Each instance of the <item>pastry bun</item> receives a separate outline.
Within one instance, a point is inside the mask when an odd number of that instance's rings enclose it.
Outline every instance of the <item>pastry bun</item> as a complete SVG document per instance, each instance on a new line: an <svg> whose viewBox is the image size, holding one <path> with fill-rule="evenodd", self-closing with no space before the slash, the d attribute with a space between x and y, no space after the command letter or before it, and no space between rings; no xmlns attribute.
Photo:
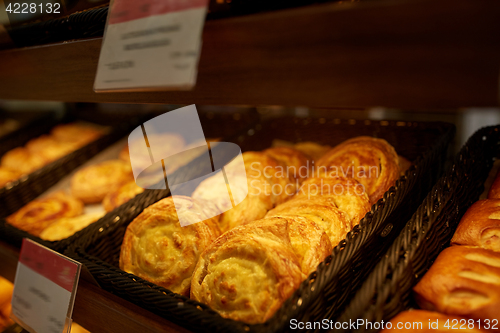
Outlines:
<svg viewBox="0 0 500 333"><path fill-rule="evenodd" d="M491 320L500 318L500 253L469 246L453 246L443 250L429 270L414 288L415 297L420 307L427 310L436 311L451 315L464 316L470 318L483 320L487 319Z"/></svg>
<svg viewBox="0 0 500 333"><path fill-rule="evenodd" d="M120 160L110 160L86 167L76 172L71 179L71 189L72 195L81 200L87 204L101 202L108 193L118 188L124 184L133 180L132 171L130 165Z"/></svg>
<svg viewBox="0 0 500 333"><path fill-rule="evenodd" d="M50 196L45 198L32 201L13 214L6 218L7 222L19 229L26 231L32 235L39 236L41 232L61 218L79 216L83 211L83 203L79 200L61 191L53 194Z"/></svg>
<svg viewBox="0 0 500 333"><path fill-rule="evenodd" d="M91 213L74 217L68 217L59 219L53 223L41 232L39 236L42 239L50 241L58 241L69 237L93 223L100 219L105 213Z"/></svg>
<svg viewBox="0 0 500 333"><path fill-rule="evenodd" d="M487 199L478 201L471 206L463 216L451 241L451 245L469 245L476 246L495 251L500 251L500 199Z"/></svg>
<svg viewBox="0 0 500 333"><path fill-rule="evenodd" d="M27 148L22 147L18 147L11 150L4 154L1 159L0 164L1 166L12 170L16 170L22 174L28 174L34 171L39 169L49 162L46 158L41 155L35 153L31 153Z"/></svg>
<svg viewBox="0 0 500 333"><path fill-rule="evenodd" d="M121 247L119 264L121 269L182 295L188 296L190 287L192 274L201 252L208 247L220 234L218 223L218 217L208 217L214 215L213 208L206 203L202 205L197 201L187 197L175 196L175 202L172 196L161 200L147 208L128 225ZM178 214L183 214L183 219L207 217L204 221L181 227Z"/></svg>

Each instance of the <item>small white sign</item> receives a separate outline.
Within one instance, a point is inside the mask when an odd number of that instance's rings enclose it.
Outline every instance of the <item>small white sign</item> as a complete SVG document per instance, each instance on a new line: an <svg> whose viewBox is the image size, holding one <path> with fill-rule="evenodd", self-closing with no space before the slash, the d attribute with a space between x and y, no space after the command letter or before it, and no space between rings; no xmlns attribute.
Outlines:
<svg viewBox="0 0 500 333"><path fill-rule="evenodd" d="M22 246L15 279L12 300L12 309L11 318L29 332L46 333L53 333L70 332L71 319L81 266L81 264L37 243L25 238Z"/></svg>
<svg viewBox="0 0 500 333"><path fill-rule="evenodd" d="M141 91L150 90L184 90L191 89L196 84L197 67L201 49L201 37L208 4L208 0L144 0L140 1L132 0L113 0L110 6L110 11L100 55L94 86L96 92L119 90Z"/></svg>

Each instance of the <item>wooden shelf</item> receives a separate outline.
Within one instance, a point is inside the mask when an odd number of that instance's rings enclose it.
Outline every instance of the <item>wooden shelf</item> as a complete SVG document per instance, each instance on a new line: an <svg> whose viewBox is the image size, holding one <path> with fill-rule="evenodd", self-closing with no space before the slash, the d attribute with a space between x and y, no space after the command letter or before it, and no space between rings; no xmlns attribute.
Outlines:
<svg viewBox="0 0 500 333"><path fill-rule="evenodd" d="M88 282L80 278L73 314L73 320L91 332L115 333L116 332L171 332L186 333L191 332L174 324L169 321L154 314L99 288ZM0 275L8 279L13 282L15 275L19 253L19 251L7 244L0 242Z"/></svg>
<svg viewBox="0 0 500 333"><path fill-rule="evenodd" d="M93 84L102 38L4 51L0 53L0 99L47 100L83 102L202 104L299 105L315 107L354 107L377 106L423 108L449 108L469 106L498 106L500 58L500 35L498 31L500 4L497 0L420 0L402 1L379 0L344 4L330 3L232 18L208 21L205 26L197 87L191 91L124 93L93 93Z"/></svg>

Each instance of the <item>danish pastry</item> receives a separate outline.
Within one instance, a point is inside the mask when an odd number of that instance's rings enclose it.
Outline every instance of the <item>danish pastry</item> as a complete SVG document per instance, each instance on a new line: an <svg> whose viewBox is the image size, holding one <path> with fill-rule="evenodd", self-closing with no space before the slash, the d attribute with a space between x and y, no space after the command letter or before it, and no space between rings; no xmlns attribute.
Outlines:
<svg viewBox="0 0 500 333"><path fill-rule="evenodd" d="M68 154L77 149L78 147L77 145L71 142L65 142L56 140L54 136L44 135L37 138L31 140L27 143L25 147L33 154L38 154L42 156L47 162L50 162L59 159L59 158Z"/></svg>
<svg viewBox="0 0 500 333"><path fill-rule="evenodd" d="M211 209L216 209L207 203L200 203L188 197L176 196L174 201L173 196L163 199L147 208L135 219L131 222L127 228L121 248L120 259L120 268L125 271L136 275L179 294L188 296L189 292L192 274L201 252L209 246L221 233L218 224L218 217L210 217L218 215ZM205 221L181 227L179 220L179 214L184 219L197 219L206 217Z"/></svg>
<svg viewBox="0 0 500 333"><path fill-rule="evenodd" d="M400 173L398 156L392 146L382 139L363 136L347 140L333 148L320 159L317 164L318 172L327 174L330 176L343 176L353 178L360 182L365 188L370 200L372 204L379 200L388 189L392 186L399 177Z"/></svg>
<svg viewBox="0 0 500 333"><path fill-rule="evenodd" d="M451 241L451 245L469 245L476 246L495 251L500 251L500 199L487 199L478 201L471 206L463 216Z"/></svg>
<svg viewBox="0 0 500 333"><path fill-rule="evenodd" d="M120 160L110 160L86 167L76 172L71 179L71 189L72 195L81 200L87 204L101 202L108 193L128 182L133 180L132 171L130 165Z"/></svg>
<svg viewBox="0 0 500 333"><path fill-rule="evenodd" d="M65 143L72 143L79 147L80 147L99 138L99 137L103 135L103 132L93 127L84 124L76 123L69 123L55 126L51 131L51 134L59 141Z"/></svg>
<svg viewBox="0 0 500 333"><path fill-rule="evenodd" d="M327 145L322 145L312 142L306 141L308 142L300 142L294 145L294 148L309 156L314 160L318 160L332 148L333 147L331 147Z"/></svg>
<svg viewBox="0 0 500 333"><path fill-rule="evenodd" d="M64 239L69 237L81 230L100 219L104 214L102 213L92 213L74 217L70 217L64 218L59 219L53 223L41 232L39 238L50 241L56 241Z"/></svg>
<svg viewBox="0 0 500 333"><path fill-rule="evenodd" d="M441 312L446 314L463 316L475 319L488 320L500 318L500 253L469 246L453 246L443 250L429 270L414 288L415 297L420 307L424 309Z"/></svg>
<svg viewBox="0 0 500 333"><path fill-rule="evenodd" d="M6 218L7 222L19 229L26 231L31 234L37 236L44 230L60 218L69 217L74 217L82 214L83 210L83 203L79 200L63 192L58 192L45 198L32 201L13 214Z"/></svg>
<svg viewBox="0 0 500 333"><path fill-rule="evenodd" d="M135 181L131 181L113 191L108 193L104 198L102 203L104 208L106 212L112 211L112 210L133 198L138 194L144 192L144 189L136 185Z"/></svg>
<svg viewBox="0 0 500 333"><path fill-rule="evenodd" d="M45 165L49 161L41 155L31 153L27 148L22 147L18 147L11 150L4 154L1 160L0 164L4 167L12 170L16 170L23 174L28 174L39 169Z"/></svg>
<svg viewBox="0 0 500 333"><path fill-rule="evenodd" d="M195 269L191 283L191 298L208 305L223 317L241 321L252 324L264 322L271 317L283 303L299 286L305 277L300 268L298 259L291 246L288 231L288 223L285 219L265 219L237 227L225 233L214 241L201 255Z"/></svg>

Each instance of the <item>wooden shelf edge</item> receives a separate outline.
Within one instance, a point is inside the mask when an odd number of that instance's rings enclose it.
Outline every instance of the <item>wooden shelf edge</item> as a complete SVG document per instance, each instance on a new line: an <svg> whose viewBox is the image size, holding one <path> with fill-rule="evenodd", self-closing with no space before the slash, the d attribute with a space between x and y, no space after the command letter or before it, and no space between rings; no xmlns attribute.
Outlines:
<svg viewBox="0 0 500 333"><path fill-rule="evenodd" d="M200 104L265 105L298 105L314 107L356 107L377 106L423 108L451 108L471 106L498 106L500 62L500 35L497 30L497 20L500 15L500 2L493 0L421 0L400 2L372 2L351 4L345 7L334 4L323 4L233 18L207 21L204 30L197 86L191 91L96 93L92 90L102 38L0 52L0 99L48 100L80 102Z"/></svg>
<svg viewBox="0 0 500 333"><path fill-rule="evenodd" d="M101 332L105 333L118 332L128 332L132 333L141 332L165 332L188 333L191 332L173 323L119 297L99 288L84 280L80 279L73 312L73 320L91 332ZM15 274L20 251L5 243L0 241L0 275L14 283Z"/></svg>

